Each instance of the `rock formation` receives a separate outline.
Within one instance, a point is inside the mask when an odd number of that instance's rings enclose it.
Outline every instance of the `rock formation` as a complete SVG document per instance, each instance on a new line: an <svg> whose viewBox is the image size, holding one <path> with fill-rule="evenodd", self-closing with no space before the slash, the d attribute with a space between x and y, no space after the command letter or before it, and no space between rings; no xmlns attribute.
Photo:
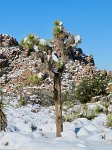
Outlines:
<svg viewBox="0 0 112 150"><path fill-rule="evenodd" d="M24 92L29 95L31 95L35 90L36 89L41 89L49 92L53 89L52 74L50 74L48 69L46 66L46 58L50 55L47 50L53 47L52 43L56 41L51 41L49 42L42 39L40 39L41 43L41 48L43 48L42 45L43 42L46 49L44 53L46 55L44 55L38 50L40 45L38 46L34 45L34 50L29 53L31 54L27 55L26 53L28 52L27 49L23 49L14 38L9 36L9 35L2 34L2 39L0 45L0 85L3 89L6 94L10 93L17 94L18 94L18 87L22 87ZM66 54L69 60L65 67L65 69L63 75L62 86L62 90L67 90L71 88L72 84L79 84L82 78L86 76L86 77L90 77L94 74L99 75L97 74L103 73L101 74L107 75L107 73L105 70L101 72L95 67L94 59L93 59L92 55L88 56L84 54L82 49L80 48L74 48L69 47L68 49L69 49ZM42 79L38 82L31 82L31 80L37 80L37 77ZM36 76L36 79L32 79L35 78ZM110 74L111 76L111 71Z"/></svg>

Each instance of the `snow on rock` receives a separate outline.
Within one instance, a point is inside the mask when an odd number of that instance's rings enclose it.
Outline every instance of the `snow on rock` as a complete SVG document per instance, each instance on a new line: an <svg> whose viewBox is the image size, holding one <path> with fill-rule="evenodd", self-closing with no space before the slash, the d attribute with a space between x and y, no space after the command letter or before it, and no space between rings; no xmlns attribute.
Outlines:
<svg viewBox="0 0 112 150"><path fill-rule="evenodd" d="M55 52L53 52L52 55L52 60L56 61L54 62L59 62L59 60L57 56L56 57Z"/></svg>
<svg viewBox="0 0 112 150"><path fill-rule="evenodd" d="M81 41L81 39L80 35L76 35L75 38L75 42L76 44Z"/></svg>
<svg viewBox="0 0 112 150"><path fill-rule="evenodd" d="M40 39L39 43L40 41L40 44L45 45L46 45L46 40L44 39Z"/></svg>
<svg viewBox="0 0 112 150"><path fill-rule="evenodd" d="M34 47L33 47L36 52L38 52L39 51L38 46L34 45Z"/></svg>

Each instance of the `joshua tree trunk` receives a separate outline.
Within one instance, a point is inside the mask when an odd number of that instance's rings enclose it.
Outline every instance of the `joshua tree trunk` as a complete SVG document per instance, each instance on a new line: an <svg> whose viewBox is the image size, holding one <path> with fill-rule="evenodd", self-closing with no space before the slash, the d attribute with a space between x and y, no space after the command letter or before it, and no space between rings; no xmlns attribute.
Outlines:
<svg viewBox="0 0 112 150"><path fill-rule="evenodd" d="M54 96L55 102L56 116L56 136L59 137L61 136L61 132L63 131L63 127L62 114L62 109L61 94L61 75L59 74L54 74Z"/></svg>
<svg viewBox="0 0 112 150"><path fill-rule="evenodd" d="M2 101L3 99L3 94L1 90L0 91L0 131L4 131L3 130L5 131L7 127L7 118L3 111L4 105Z"/></svg>
<svg viewBox="0 0 112 150"><path fill-rule="evenodd" d="M5 131L7 126L7 121L6 116L0 108L0 131L4 131L3 130Z"/></svg>
<svg viewBox="0 0 112 150"><path fill-rule="evenodd" d="M53 32L54 38L51 43L50 43L46 45L47 46L43 45L45 50L46 51L42 52L41 62L43 63L45 62L49 71L53 73L54 75L54 98L55 102L56 118L56 136L59 137L61 136L61 132L63 131L63 127L62 110L61 93L61 79L64 69L69 57L68 56L68 52L72 47L72 51L73 53L78 43L79 42L80 42L80 35L74 36L71 34L64 28L63 23L57 20L56 22L55 20L55 24ZM48 46L52 44L54 45L50 46Z"/></svg>

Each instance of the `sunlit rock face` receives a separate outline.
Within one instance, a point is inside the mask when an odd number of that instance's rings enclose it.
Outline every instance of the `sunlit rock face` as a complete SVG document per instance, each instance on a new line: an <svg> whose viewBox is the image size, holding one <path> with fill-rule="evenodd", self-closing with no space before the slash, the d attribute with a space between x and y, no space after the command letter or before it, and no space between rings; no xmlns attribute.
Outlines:
<svg viewBox="0 0 112 150"><path fill-rule="evenodd" d="M19 45L16 39L6 34L0 34L0 46L7 47L18 46Z"/></svg>
<svg viewBox="0 0 112 150"><path fill-rule="evenodd" d="M58 48L59 46L56 39L48 41L48 40L41 39L40 37L34 35L34 39L38 44L34 43L33 48L33 50L26 48L21 47L18 43L15 38L11 37L8 35L2 34L3 39L1 40L0 41L0 84L7 93L18 93L18 87L22 87L23 91L28 95L31 95L35 90L40 89L41 89L43 93L50 93L50 95L52 95L53 89L53 77L54 73L58 73L63 67L64 65L64 69L62 75L62 91L68 90L72 88L72 85L79 85L83 77L92 77L95 73L95 75L99 75L102 71L97 70L95 64L94 59L92 55L86 55L81 48L77 46L81 39L80 35L76 35L74 36L67 31L68 30L63 30L63 32L65 35L64 40L64 44L65 48L64 55L65 55L67 60L65 64L63 57L63 54L61 54L61 49ZM23 42L29 42L27 37L25 37ZM62 29L63 29L62 23L60 27Z"/></svg>

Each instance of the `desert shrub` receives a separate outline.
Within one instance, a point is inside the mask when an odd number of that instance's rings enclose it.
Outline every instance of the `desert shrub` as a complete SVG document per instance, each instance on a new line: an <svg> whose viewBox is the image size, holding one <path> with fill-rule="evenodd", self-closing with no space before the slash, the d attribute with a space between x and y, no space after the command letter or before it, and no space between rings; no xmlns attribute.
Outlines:
<svg viewBox="0 0 112 150"><path fill-rule="evenodd" d="M19 84L16 86L16 88L18 92L18 102L16 106L19 107L25 106L29 103L29 99L27 94L25 93L23 89L23 85Z"/></svg>
<svg viewBox="0 0 112 150"><path fill-rule="evenodd" d="M93 109L87 108L89 107L85 104L84 103L81 113L79 115L80 118L87 118L88 120L92 120L93 119L97 116L96 113Z"/></svg>
<svg viewBox="0 0 112 150"><path fill-rule="evenodd" d="M22 95L21 93L20 98L18 102L18 107L25 106L28 104L28 103L23 94Z"/></svg>
<svg viewBox="0 0 112 150"><path fill-rule="evenodd" d="M70 90L68 91L63 91L61 94L61 98L63 103L70 102L72 99L73 101L73 95L71 94L75 94L71 92L73 91Z"/></svg>
<svg viewBox="0 0 112 150"><path fill-rule="evenodd" d="M86 112L88 113L84 113L83 115L83 113L78 116L81 118L87 118L88 120L92 120L93 119L97 116L94 111L95 110L90 110L88 111Z"/></svg>
<svg viewBox="0 0 112 150"><path fill-rule="evenodd" d="M109 113L108 108L110 104L112 104L111 96L107 96L109 97L104 97L104 98L100 103L103 107L104 113L107 115Z"/></svg>
<svg viewBox="0 0 112 150"><path fill-rule="evenodd" d="M110 114L107 116L107 120L106 124L108 127L112 127L112 114Z"/></svg>
<svg viewBox="0 0 112 150"><path fill-rule="evenodd" d="M73 113L64 114L64 118L63 116L64 121L68 122L72 122L73 121L79 117L80 112L71 112Z"/></svg>
<svg viewBox="0 0 112 150"><path fill-rule="evenodd" d="M102 95L106 95L107 80L104 79L100 76L94 76L91 78L84 78L82 81L78 87L77 85L77 88L75 92L75 95L76 99L80 100L81 103L86 103L90 101L92 97Z"/></svg>
<svg viewBox="0 0 112 150"><path fill-rule="evenodd" d="M73 120L73 116L71 115L65 115L64 117L64 121L68 122L72 122Z"/></svg>
<svg viewBox="0 0 112 150"><path fill-rule="evenodd" d="M53 91L50 89L45 90L41 89L35 89L37 90L33 90L35 91L31 94L36 95L37 99L39 100L41 105L44 106L50 106L54 105L54 100Z"/></svg>
<svg viewBox="0 0 112 150"><path fill-rule="evenodd" d="M34 84L38 84L41 79L40 78L38 75L33 75L29 77L28 80L29 82Z"/></svg>
<svg viewBox="0 0 112 150"><path fill-rule="evenodd" d="M95 109L95 112L98 114L103 112L103 108L101 106L97 105Z"/></svg>
<svg viewBox="0 0 112 150"><path fill-rule="evenodd" d="M94 109L87 108L89 107L85 104L84 104L81 109L81 111L76 111L78 112L72 111L68 112L64 114L64 121L66 121L70 122L76 119L77 118L88 118L86 119L90 120L94 119L97 115Z"/></svg>
<svg viewBox="0 0 112 150"><path fill-rule="evenodd" d="M68 109L74 106L74 105L79 104L79 102L75 97L75 86L73 83L71 86L71 89L67 90L68 91L63 91L61 94L61 99L64 106L67 106Z"/></svg>

